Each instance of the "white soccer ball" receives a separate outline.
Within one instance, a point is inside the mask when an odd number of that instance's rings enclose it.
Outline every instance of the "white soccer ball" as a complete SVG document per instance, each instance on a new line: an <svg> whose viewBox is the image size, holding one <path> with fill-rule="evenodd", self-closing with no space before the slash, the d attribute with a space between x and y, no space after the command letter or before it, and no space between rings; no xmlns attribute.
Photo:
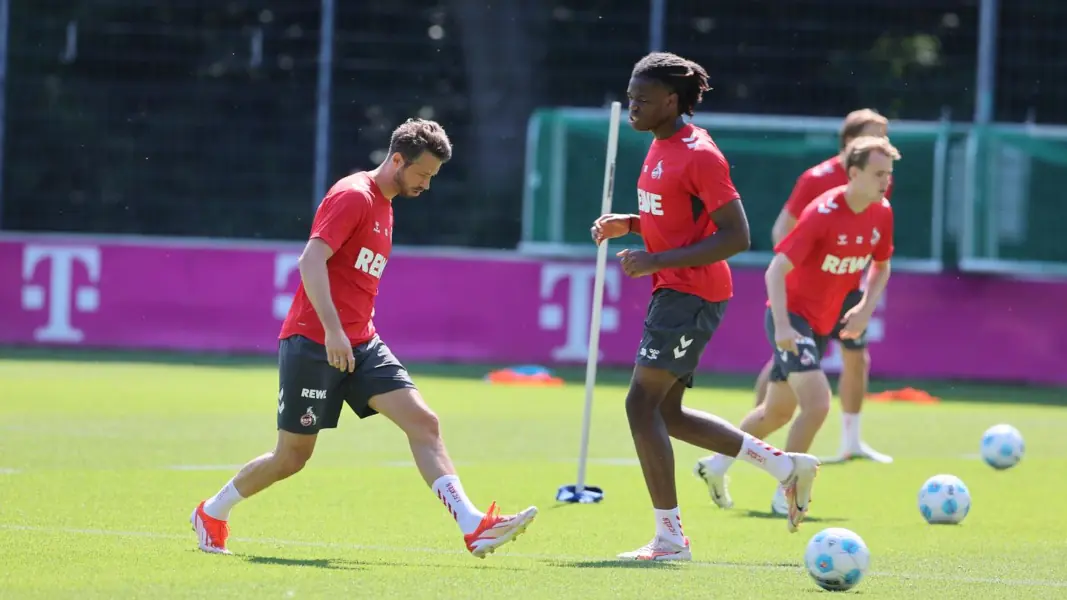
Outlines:
<svg viewBox="0 0 1067 600"><path fill-rule="evenodd" d="M809 574L818 586L827 591L846 591L856 586L869 569L870 553L868 547L859 535L847 529L841 528L827 528L816 534L809 542L806 548L804 562Z"/></svg>
<svg viewBox="0 0 1067 600"><path fill-rule="evenodd" d="M981 445L981 455L984 461L995 469L1001 470L1013 467L1020 461L1025 451L1025 446L1021 433L1013 426L1006 424L999 424L991 427L983 434Z"/></svg>
<svg viewBox="0 0 1067 600"><path fill-rule="evenodd" d="M958 477L946 474L939 474L928 479L923 485L918 496L918 504L920 512L926 521L931 524L957 524L963 521L969 512L971 505L971 497L968 489Z"/></svg>

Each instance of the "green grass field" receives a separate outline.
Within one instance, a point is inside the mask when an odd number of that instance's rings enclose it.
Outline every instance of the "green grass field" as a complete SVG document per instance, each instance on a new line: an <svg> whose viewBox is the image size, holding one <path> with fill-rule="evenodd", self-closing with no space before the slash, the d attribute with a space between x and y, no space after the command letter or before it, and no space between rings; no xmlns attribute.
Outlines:
<svg viewBox="0 0 1067 600"><path fill-rule="evenodd" d="M277 377L271 362L145 363L114 358L96 362L10 352L0 363L0 561L4 572L0 598L530 598L761 598L821 594L800 565L805 544L822 527L841 526L858 532L872 549L872 570L854 592L868 598L1067 598L1067 517L1060 502L1067 491L1067 414L1067 392L983 386L927 387L946 399L936 406L869 403L864 422L865 439L897 459L891 466L860 463L822 467L810 518L798 534L787 534L784 521L766 516L774 486L768 475L741 463L732 470L733 511L715 509L690 468L703 451L680 443L675 444L682 515L695 552L692 564L639 564L614 562L614 554L645 544L653 534L653 518L622 410L626 374L606 373L596 395L589 481L607 491L602 505L555 505L556 487L575 480L583 394L581 373L569 372L566 388L489 387L471 368L413 367L416 380L443 420L444 434L468 493L483 507L495 498L506 512L535 503L542 512L523 538L483 561L466 554L457 527L415 473L402 435L381 417L361 422L347 412L338 430L325 432L307 470L237 507L231 517L233 557L199 553L187 518L198 501L214 493L244 461L273 448ZM975 502L961 526L928 526L917 511L916 497L923 480L937 473L954 473L969 485ZM686 402L737 422L751 404L750 379L702 377ZM976 458L981 432L996 422L1011 422L1025 434L1028 454L1017 468L997 473ZM813 449L820 455L836 449L840 428L836 408Z"/></svg>

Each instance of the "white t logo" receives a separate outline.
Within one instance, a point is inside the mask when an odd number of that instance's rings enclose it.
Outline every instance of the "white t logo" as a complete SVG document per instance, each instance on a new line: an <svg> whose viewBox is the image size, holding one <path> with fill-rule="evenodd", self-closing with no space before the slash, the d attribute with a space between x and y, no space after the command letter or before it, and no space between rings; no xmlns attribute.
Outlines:
<svg viewBox="0 0 1067 600"><path fill-rule="evenodd" d="M277 293L273 301L273 316L279 320L284 320L287 315L293 300L293 294L286 292L290 275L298 268L300 253L279 253L275 256L274 277L274 287Z"/></svg>
<svg viewBox="0 0 1067 600"><path fill-rule="evenodd" d="M51 246L30 244L24 248L22 266L22 309L32 311L43 310L47 304L48 318L46 325L34 330L34 339L43 342L81 342L85 335L72 324L72 299L75 312L95 312L100 306L99 290L92 285L74 286L74 264L79 263L85 268L90 284L99 283L101 264L99 248L94 246ZM33 283L37 266L44 261L50 261L48 284L42 285Z"/></svg>
<svg viewBox="0 0 1067 600"><path fill-rule="evenodd" d="M592 302L592 287L595 277L595 265L546 264L541 269L540 296L543 301L539 313L539 328L551 331L563 329L566 322L566 339L564 345L553 349L551 354L555 360L587 360L589 348L588 344ZM601 319L601 331L617 331L619 322L618 309L607 305L609 301L617 301L621 294L621 281L619 269L608 266L605 275L605 290ZM549 302L558 283L565 280L570 282L566 305Z"/></svg>

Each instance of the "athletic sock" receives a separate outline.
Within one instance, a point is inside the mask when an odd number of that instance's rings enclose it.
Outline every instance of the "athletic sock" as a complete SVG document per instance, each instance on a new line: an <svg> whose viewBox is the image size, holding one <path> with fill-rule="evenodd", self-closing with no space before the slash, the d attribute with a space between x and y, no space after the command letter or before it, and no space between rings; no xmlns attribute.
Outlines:
<svg viewBox="0 0 1067 600"><path fill-rule="evenodd" d="M663 510L659 509L654 509L656 521L656 533L659 538L670 541L679 546L685 546L685 540L680 519L680 508L676 508Z"/></svg>
<svg viewBox="0 0 1067 600"><path fill-rule="evenodd" d="M237 504L244 499L235 487L233 479L231 479L216 495L206 501L204 505L204 512L209 516L216 519L225 521L228 520L231 509Z"/></svg>
<svg viewBox="0 0 1067 600"><path fill-rule="evenodd" d="M842 419L841 444L843 449L847 451L858 451L861 445L860 424L860 413L848 413L842 412Z"/></svg>
<svg viewBox="0 0 1067 600"><path fill-rule="evenodd" d="M436 480L432 486L433 491L456 521L464 535L475 532L485 514L476 508L467 496L457 475L444 475Z"/></svg>
<svg viewBox="0 0 1067 600"><path fill-rule="evenodd" d="M741 450L737 458L741 459L761 468L773 476L777 481L781 482L789 478L793 471L793 461L786 453L746 433L744 437Z"/></svg>

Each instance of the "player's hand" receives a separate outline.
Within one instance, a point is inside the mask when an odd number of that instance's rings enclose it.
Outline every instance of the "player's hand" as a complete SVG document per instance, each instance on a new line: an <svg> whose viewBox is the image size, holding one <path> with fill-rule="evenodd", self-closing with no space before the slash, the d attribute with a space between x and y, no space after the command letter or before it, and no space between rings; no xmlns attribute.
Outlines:
<svg viewBox="0 0 1067 600"><path fill-rule="evenodd" d="M353 350L349 339L343 330L327 331L325 337L325 345L329 364L343 372L353 372L355 367L355 362Z"/></svg>
<svg viewBox="0 0 1067 600"><path fill-rule="evenodd" d="M871 317L868 311L861 304L849 310L842 318L841 323L845 325L841 330L839 336L842 339L859 339L867 328Z"/></svg>
<svg viewBox="0 0 1067 600"><path fill-rule="evenodd" d="M640 277L652 274L658 271L659 267L654 256L646 251L638 250L624 249L617 253L617 256L621 257L620 263L624 273L628 276L634 278Z"/></svg>
<svg viewBox="0 0 1067 600"><path fill-rule="evenodd" d="M591 228L591 235L594 242L598 245L604 240L618 238L631 232L630 214L604 214L596 220Z"/></svg>
<svg viewBox="0 0 1067 600"><path fill-rule="evenodd" d="M775 344L779 350L791 352L795 355L799 355L796 340L800 337L799 334L791 325L786 324L781 326L775 325Z"/></svg>

